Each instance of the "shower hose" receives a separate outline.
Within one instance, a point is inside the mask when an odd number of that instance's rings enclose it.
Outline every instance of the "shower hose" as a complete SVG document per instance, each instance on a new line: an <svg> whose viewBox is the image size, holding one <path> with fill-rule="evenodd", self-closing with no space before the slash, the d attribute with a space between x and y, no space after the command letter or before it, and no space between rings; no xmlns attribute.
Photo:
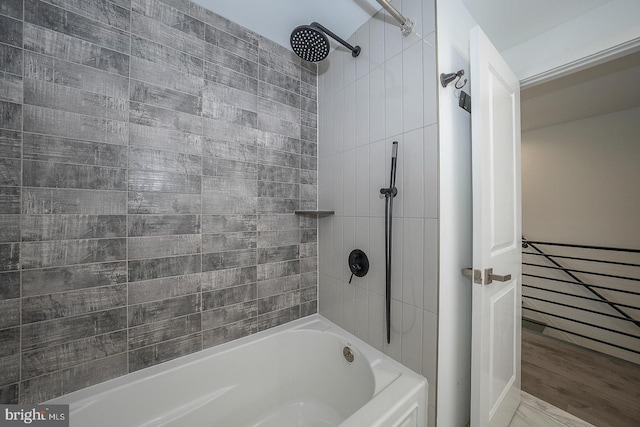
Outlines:
<svg viewBox="0 0 640 427"><path fill-rule="evenodd" d="M392 148L390 183L389 187L380 189L380 193L385 196L385 259L386 281L385 294L386 292L386 327L387 343L390 343L391 321L391 278L392 256L392 229L393 207L393 200L397 194L397 189L395 185L396 178L397 156L398 142L394 140Z"/></svg>

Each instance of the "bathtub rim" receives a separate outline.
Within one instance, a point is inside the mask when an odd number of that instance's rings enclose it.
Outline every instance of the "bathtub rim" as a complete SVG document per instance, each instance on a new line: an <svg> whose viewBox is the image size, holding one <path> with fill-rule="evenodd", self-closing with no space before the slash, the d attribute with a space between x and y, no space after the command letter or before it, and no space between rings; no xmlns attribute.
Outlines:
<svg viewBox="0 0 640 427"><path fill-rule="evenodd" d="M374 388L373 395L360 409L366 406L378 406L370 405L372 401L380 401L380 396L386 388L396 388L400 382L408 385L407 380L411 380L411 393L416 392L424 382L425 393L428 388L427 380L421 375L413 371L321 315L316 313L266 330L164 362L118 377L42 402L44 404L70 404L70 413L85 409L98 401L102 395L116 392L140 381L157 377L226 353L255 344L281 334L298 331L306 331L318 333L329 333L352 348L357 357L364 357L372 371L374 378ZM424 405L426 411L427 403L425 398ZM382 376L383 382L377 381Z"/></svg>

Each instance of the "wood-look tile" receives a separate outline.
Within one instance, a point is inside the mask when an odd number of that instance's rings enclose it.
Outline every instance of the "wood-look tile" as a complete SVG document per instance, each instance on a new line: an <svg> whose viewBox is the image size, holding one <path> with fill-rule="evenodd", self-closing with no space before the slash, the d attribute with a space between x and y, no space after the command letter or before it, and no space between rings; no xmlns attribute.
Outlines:
<svg viewBox="0 0 640 427"><path fill-rule="evenodd" d="M203 136L187 132L174 131L157 127L134 124L130 124L129 145L134 148L144 148L161 150L192 155L202 155L202 150Z"/></svg>
<svg viewBox="0 0 640 427"><path fill-rule="evenodd" d="M25 4L25 22L66 35L70 36L106 47L122 53L128 53L130 44L129 35L122 27L128 27L129 23L128 11L113 5L112 11L121 12L120 16L116 17L119 25L115 26L109 25L107 16L101 22L98 15L83 16L73 12L81 12L80 10L70 11L55 5L59 0L54 0L47 3L35 0L27 0ZM100 4L107 6L109 2L100 2ZM78 6L85 2L77 1ZM101 8L94 7L94 11ZM94 2L98 0L88 0Z"/></svg>
<svg viewBox="0 0 640 427"><path fill-rule="evenodd" d="M8 16L19 19L22 19L23 13L23 0L5 0L2 2L0 2L0 14Z"/></svg>
<svg viewBox="0 0 640 427"><path fill-rule="evenodd" d="M49 108L96 117L124 121L128 121L128 109L129 105L126 100L114 98L99 94L80 90L68 86L52 83L39 79L27 78L24 83L24 103L41 107Z"/></svg>
<svg viewBox="0 0 640 427"><path fill-rule="evenodd" d="M126 169L122 168L111 168L89 165L59 164L48 162L26 160L22 162L23 168L22 179L23 185L30 187L52 187L57 188L107 190L126 191L127 173Z"/></svg>
<svg viewBox="0 0 640 427"><path fill-rule="evenodd" d="M222 48L230 52L249 60L256 62L258 61L258 47L256 42L244 40L210 25L206 25L205 32L205 40L206 42Z"/></svg>
<svg viewBox="0 0 640 427"><path fill-rule="evenodd" d="M281 278L262 281L258 282L258 298L262 299L268 297L286 293L300 289L300 275L290 276Z"/></svg>
<svg viewBox="0 0 640 427"><path fill-rule="evenodd" d="M140 171L130 170L128 174L128 187L129 191L140 192L153 192L172 193L197 194L201 194L201 176L166 172L146 171Z"/></svg>
<svg viewBox="0 0 640 427"><path fill-rule="evenodd" d="M53 345L57 345L74 340L103 334L120 330L126 329L126 321L127 317L126 308L116 308L114 309L92 313L71 317L66 317L44 322L40 322L28 324L21 327L22 335L22 352L43 349Z"/></svg>
<svg viewBox="0 0 640 427"><path fill-rule="evenodd" d="M173 7L165 2L157 0L133 0L131 5L133 11L160 23L176 32L181 32L198 39L204 39L204 23L180 10ZM152 33L156 34L162 31L156 27ZM138 27L134 25L131 30L137 33Z"/></svg>
<svg viewBox="0 0 640 427"><path fill-rule="evenodd" d="M128 143L128 123L120 121L88 116L54 109L38 107L30 105L24 105L24 131L52 135L66 138L79 139L87 141L103 142L124 145Z"/></svg>
<svg viewBox="0 0 640 427"><path fill-rule="evenodd" d="M116 355L77 365L58 371L23 381L20 388L20 401L24 404L35 404L99 383L127 374L127 357L126 352Z"/></svg>
<svg viewBox="0 0 640 427"><path fill-rule="evenodd" d="M23 24L20 20L11 18L4 15L0 15L0 42L17 47L21 47L23 40Z"/></svg>
<svg viewBox="0 0 640 427"><path fill-rule="evenodd" d="M0 129L0 157L15 158L20 158L22 150L21 151L22 131Z"/></svg>
<svg viewBox="0 0 640 427"><path fill-rule="evenodd" d="M21 269L28 269L85 264L124 260L126 259L126 239L121 238L113 239L93 239L71 240L58 240L39 242L24 242L21 246Z"/></svg>
<svg viewBox="0 0 640 427"><path fill-rule="evenodd" d="M128 215L128 230L129 237L143 237L191 234L199 234L201 229L201 217L198 215Z"/></svg>
<svg viewBox="0 0 640 427"><path fill-rule="evenodd" d="M225 306L217 309L203 311L202 316L202 324L203 330L211 329L215 329L228 324L250 319L255 319L257 315L257 301L251 301L247 302L243 302L238 304Z"/></svg>
<svg viewBox="0 0 640 427"><path fill-rule="evenodd" d="M8 243L6 244L0 244L0 271L7 271L16 270L20 269L20 254L21 249L19 243Z"/></svg>
<svg viewBox="0 0 640 427"><path fill-rule="evenodd" d="M154 259L150 259L134 261L129 261L128 265L129 275L129 281L131 282L154 279L173 276L181 276L187 274L201 273L201 255L186 255L175 257Z"/></svg>
<svg viewBox="0 0 640 427"><path fill-rule="evenodd" d="M187 94L175 90L154 85L140 81L132 80L130 90L130 100L148 104L158 107L195 115L199 115L202 111L201 98L197 96Z"/></svg>
<svg viewBox="0 0 640 427"><path fill-rule="evenodd" d="M203 73L203 60L195 56L137 36L132 36L131 54L136 57L159 64L165 65L194 76L202 77Z"/></svg>
<svg viewBox="0 0 640 427"><path fill-rule="evenodd" d="M129 351L129 372L132 372L189 354L202 350L202 336L200 332L171 340L165 341L135 350Z"/></svg>
<svg viewBox="0 0 640 427"><path fill-rule="evenodd" d="M205 272L239 267L256 265L256 249L248 249L246 250L239 250L215 253L204 253L202 256L202 271Z"/></svg>
<svg viewBox="0 0 640 427"><path fill-rule="evenodd" d="M205 330L203 333L203 343L204 349L218 345L253 334L258 331L258 327L256 318L249 318L222 326L217 328Z"/></svg>
<svg viewBox="0 0 640 427"><path fill-rule="evenodd" d="M0 390L6 385L19 382L20 378L20 357L17 353L16 355L0 358ZM2 398L2 391L0 391L0 404L7 404Z"/></svg>
<svg viewBox="0 0 640 427"><path fill-rule="evenodd" d="M127 302L127 292L126 285L120 284L104 287L95 287L61 293L22 298L22 324L37 322L75 316L83 314L125 306Z"/></svg>
<svg viewBox="0 0 640 427"><path fill-rule="evenodd" d="M185 234L183 235L163 236L141 237L130 237L127 242L128 248L128 260L150 258L161 258L182 255L201 253L203 246L201 235L197 234Z"/></svg>
<svg viewBox="0 0 640 427"><path fill-rule="evenodd" d="M129 326L131 327L149 324L174 318L201 312L201 303L199 294L192 294L169 299L138 304L129 306Z"/></svg>
<svg viewBox="0 0 640 427"><path fill-rule="evenodd" d="M5 300L19 298L20 296L20 271L14 271L12 272L8 272L0 273L0 283L2 283L2 286L0 286L0 301Z"/></svg>
<svg viewBox="0 0 640 427"><path fill-rule="evenodd" d="M119 99L128 99L129 81L126 77L67 61L57 58L53 58L29 51L24 51L25 72L23 77L34 79L43 80L89 92L95 93ZM78 138L78 135L71 135L70 138Z"/></svg>
<svg viewBox="0 0 640 427"><path fill-rule="evenodd" d="M195 314L152 323L129 329L129 349L131 350L152 345L161 342L196 333L201 330L201 314Z"/></svg>
<svg viewBox="0 0 640 427"><path fill-rule="evenodd" d="M256 300L257 296L257 287L255 283L227 288L210 292L204 292L203 294L202 307L204 311Z"/></svg>
<svg viewBox="0 0 640 427"><path fill-rule="evenodd" d="M148 82L168 89L172 89L192 95L198 96L202 93L203 76L191 74L187 71L176 69L167 64L155 62L153 58L149 59L135 57L131 57L130 62L131 65L130 74L131 79Z"/></svg>
<svg viewBox="0 0 640 427"><path fill-rule="evenodd" d="M257 281L257 267L254 265L244 267L225 269L203 273L202 290L207 291L216 290L254 283Z"/></svg>
<svg viewBox="0 0 640 427"><path fill-rule="evenodd" d="M128 284L128 303L131 305L176 298L177 297L200 293L202 277L200 274L190 274L183 276L175 276L144 281L132 282Z"/></svg>
<svg viewBox="0 0 640 427"><path fill-rule="evenodd" d="M237 233L213 234L203 234L202 239L202 249L203 253L209 253L224 252L247 249L256 249L256 234L253 232L239 232Z"/></svg>
<svg viewBox="0 0 640 427"><path fill-rule="evenodd" d="M259 74L259 64L251 59L245 58L229 51L229 50L222 48L212 44L206 43L204 53L205 51L205 60L223 67L245 75L257 80Z"/></svg>
<svg viewBox="0 0 640 427"><path fill-rule="evenodd" d="M16 75L23 75L23 60L22 49L17 47L12 46L0 43L0 71L10 73Z"/></svg>
<svg viewBox="0 0 640 427"><path fill-rule="evenodd" d="M21 234L22 241L38 241L84 239L109 238L126 237L126 216L122 215L22 215Z"/></svg>
<svg viewBox="0 0 640 427"><path fill-rule="evenodd" d="M99 191L80 189L34 188L23 188L22 213L27 215L46 214L75 214L98 215L123 215L127 213L127 193L118 191Z"/></svg>
<svg viewBox="0 0 640 427"><path fill-rule="evenodd" d="M57 163L68 163L90 165L118 168L127 168L128 148L125 146L94 142L89 142L66 138L38 134L24 133L23 160L36 161L43 161Z"/></svg>
<svg viewBox="0 0 640 427"><path fill-rule="evenodd" d="M87 288L92 287L108 286L127 282L127 263L123 261L94 264L89 264L57 267L44 269L26 270L22 272L22 296L27 297Z"/></svg>
<svg viewBox="0 0 640 427"><path fill-rule="evenodd" d="M298 305L293 307L278 311L274 311L258 316L258 330L261 331L266 330L271 328L300 318L300 308Z"/></svg>
<svg viewBox="0 0 640 427"><path fill-rule="evenodd" d="M27 50L66 60L70 62L98 69L107 72L127 76L129 68L129 55L100 46L96 44L30 24L25 22L24 29L24 48Z"/></svg>
<svg viewBox="0 0 640 427"><path fill-rule="evenodd" d="M22 375L23 379L28 379L53 372L63 369L68 369L78 365L122 353L126 352L126 347L127 331L118 331L101 335L95 336L57 345L34 351L26 352L21 355L22 361Z"/></svg>
<svg viewBox="0 0 640 427"><path fill-rule="evenodd" d="M2 313L2 316L0 316L0 329L4 329L19 326L20 324L20 300L16 298L14 299L0 300L0 313Z"/></svg>
<svg viewBox="0 0 640 427"><path fill-rule="evenodd" d="M50 3L73 13L89 17L93 20L104 23L113 27L123 30L129 30L129 12L128 8L120 6L113 2L106 2L102 0L49 0ZM33 0L27 0L26 5L33 2Z"/></svg>

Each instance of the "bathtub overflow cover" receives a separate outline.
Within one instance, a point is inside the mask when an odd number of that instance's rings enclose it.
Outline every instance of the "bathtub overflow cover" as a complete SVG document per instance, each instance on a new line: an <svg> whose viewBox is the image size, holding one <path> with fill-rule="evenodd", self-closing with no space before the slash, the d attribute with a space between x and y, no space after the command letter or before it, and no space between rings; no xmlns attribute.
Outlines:
<svg viewBox="0 0 640 427"><path fill-rule="evenodd" d="M351 363L354 359L354 355L351 349L350 348L345 346L343 349L343 355L347 362Z"/></svg>

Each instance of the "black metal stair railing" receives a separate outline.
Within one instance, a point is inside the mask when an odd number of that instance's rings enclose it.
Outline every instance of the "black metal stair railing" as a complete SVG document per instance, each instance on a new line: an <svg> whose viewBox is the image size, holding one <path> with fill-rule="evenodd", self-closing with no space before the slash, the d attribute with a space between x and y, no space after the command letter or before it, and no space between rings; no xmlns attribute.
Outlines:
<svg viewBox="0 0 640 427"><path fill-rule="evenodd" d="M631 289L620 287L620 283L635 284L640 281L640 249L630 249L536 241L527 240L523 236L523 316L527 313L536 313L547 318L559 319L563 325L582 325L605 333L594 336L571 328L552 325L532 319L525 319L530 322L537 323L546 327L640 355L640 321L637 317L640 310L640 287L634 285ZM621 345L612 338L618 336L634 339L639 345ZM609 268L619 268L632 272L629 274L622 274L598 271L605 266ZM636 325L637 330L622 330L616 327L615 321ZM560 309L577 310L572 313L582 313L583 320L557 311ZM558 253L559 247L561 251L587 251L590 256L578 256L574 254ZM611 254L622 254L633 261L616 259ZM570 267L565 264L575 262L583 264L580 268ZM587 295L581 295L576 291L576 287L589 291ZM614 326L603 324L602 319L612 319ZM590 282L594 279L612 282L604 284ZM581 306L579 302L592 303L592 308ZM594 302L596 307L601 306L606 310L593 309ZM589 277L589 282L578 276ZM540 305L547 306L545 310L540 309ZM535 262L524 262L526 258ZM563 298L564 302L556 301ZM541 247L549 248L544 251Z"/></svg>

